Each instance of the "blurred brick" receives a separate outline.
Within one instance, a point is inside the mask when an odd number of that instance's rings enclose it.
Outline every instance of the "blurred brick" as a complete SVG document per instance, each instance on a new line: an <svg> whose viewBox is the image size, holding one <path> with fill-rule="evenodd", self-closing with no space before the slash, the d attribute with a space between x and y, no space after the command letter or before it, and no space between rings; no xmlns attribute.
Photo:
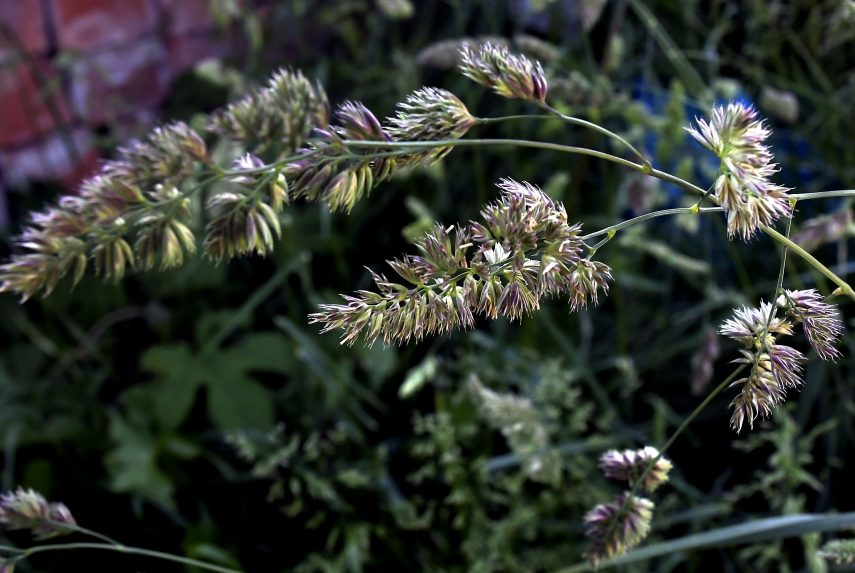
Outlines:
<svg viewBox="0 0 855 573"><path fill-rule="evenodd" d="M124 146L134 140L143 138L155 127L161 123L161 119L157 112L149 109L150 110L134 110L130 113L124 114L117 120L110 123L110 137L114 140L118 142L118 146Z"/></svg>
<svg viewBox="0 0 855 573"><path fill-rule="evenodd" d="M215 27L216 22L211 13L211 0L159 0L166 16L170 35L179 36L187 33Z"/></svg>
<svg viewBox="0 0 855 573"><path fill-rule="evenodd" d="M158 25L156 8L152 0L52 0L60 49L68 49L86 51L96 48L119 44L154 31ZM178 5L186 0L173 0Z"/></svg>
<svg viewBox="0 0 855 573"><path fill-rule="evenodd" d="M0 0L0 61L7 60L18 51L16 44L20 41L20 47L30 53L45 53L48 48L48 42L41 0ZM17 42L7 38L8 32L17 36Z"/></svg>
<svg viewBox="0 0 855 573"><path fill-rule="evenodd" d="M8 226L9 222L9 214L8 205L7 192L1 182L0 185L0 229L4 229Z"/></svg>
<svg viewBox="0 0 855 573"><path fill-rule="evenodd" d="M81 128L75 128L64 135L58 132L32 145L20 149L0 151L0 167L3 171L7 183L14 187L24 187L28 181L39 181L56 180L68 183L77 178L79 171L94 160L90 132ZM76 153L71 152L68 146L73 146Z"/></svg>
<svg viewBox="0 0 855 573"><path fill-rule="evenodd" d="M0 67L0 146L21 143L42 135L54 129L57 125L66 123L70 116L57 72L49 63L39 60L34 60ZM54 106L54 111L58 117L52 115L50 106Z"/></svg>
<svg viewBox="0 0 855 573"><path fill-rule="evenodd" d="M223 59L229 52L229 41L220 34L214 32L188 35L171 38L168 44L169 54L169 64L174 75L178 75L192 68L201 61L211 58Z"/></svg>
<svg viewBox="0 0 855 573"><path fill-rule="evenodd" d="M171 79L171 73L166 61L166 50L156 38L151 38L128 45L114 48L89 55L74 62L71 67L71 102L75 113L88 122L95 124L102 123L140 108L154 107L165 98Z"/></svg>
<svg viewBox="0 0 855 573"><path fill-rule="evenodd" d="M73 165L70 171L60 175L60 179L67 190L76 190L84 179L88 178L95 174L101 163L101 154L94 148L91 147L81 151L81 155L77 163Z"/></svg>

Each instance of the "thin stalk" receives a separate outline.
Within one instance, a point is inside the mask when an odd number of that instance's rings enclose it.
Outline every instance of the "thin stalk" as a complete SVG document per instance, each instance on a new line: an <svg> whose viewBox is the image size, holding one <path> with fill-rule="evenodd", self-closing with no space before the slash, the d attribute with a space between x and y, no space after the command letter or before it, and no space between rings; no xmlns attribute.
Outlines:
<svg viewBox="0 0 855 573"><path fill-rule="evenodd" d="M643 165L646 165L648 169L652 167L649 160L635 147L624 138L616 133L597 124L577 117L565 115L545 102L541 107L550 113L546 115L531 114L533 115L520 114L494 117L477 118L478 125L487 125L506 121L536 119L546 120L551 119L559 119L570 124L590 129L617 141L627 148L641 160Z"/></svg>
<svg viewBox="0 0 855 573"><path fill-rule="evenodd" d="M593 246L589 247L588 254L588 258L593 257L600 247L601 247L611 240L615 235L617 231L616 230L612 230L607 232L606 236L600 241Z"/></svg>
<svg viewBox="0 0 855 573"><path fill-rule="evenodd" d="M517 115L498 116L492 117L476 118L477 124L480 125L487 125L508 121L534 119L552 120L556 119L554 115L550 114L515 114Z"/></svg>
<svg viewBox="0 0 855 573"><path fill-rule="evenodd" d="M671 446L675 441L688 427L693 420L723 391L725 390L747 365L743 364L737 368L721 383L707 395L707 396L680 425L660 449L660 458ZM643 482L654 466L655 462L649 466L636 482L636 487L632 489L637 491L637 486Z"/></svg>
<svg viewBox="0 0 855 573"><path fill-rule="evenodd" d="M651 219L664 216L683 214L695 214L717 212L723 212L723 208L719 207L698 208L694 207L688 207L684 208L674 208L661 210L647 213L610 226L580 237L584 241L605 234L623 229L645 221Z"/></svg>
<svg viewBox="0 0 855 573"><path fill-rule="evenodd" d="M641 161L645 172L649 172L653 167L645 155L621 136L595 123L577 117L565 115L545 102L541 107L570 124L580 126L597 132L617 141L634 153Z"/></svg>
<svg viewBox="0 0 855 573"><path fill-rule="evenodd" d="M828 198L841 197L851 197L855 196L855 189L848 189L844 190L833 190L818 192L789 194L789 197L799 201L804 200Z"/></svg>
<svg viewBox="0 0 855 573"><path fill-rule="evenodd" d="M770 235L774 239L802 258L817 270L838 286L841 293L855 300L855 292L850 285L819 261L812 255L800 246L777 231L769 227L764 227L763 231Z"/></svg>
<svg viewBox="0 0 855 573"><path fill-rule="evenodd" d="M611 154L592 149L531 140L497 138L493 139L480 138L476 139L451 139L432 141L393 142L352 140L343 140L342 144L348 147L357 148L395 148L428 149L438 147L472 147L495 146L509 146L535 148L590 156L613 162L638 171L644 172L643 166Z"/></svg>
<svg viewBox="0 0 855 573"><path fill-rule="evenodd" d="M58 527L71 531L90 536L118 547L123 547L123 544L116 540L98 532L81 526L76 524L72 524L51 520L49 521Z"/></svg>
<svg viewBox="0 0 855 573"><path fill-rule="evenodd" d="M66 543L37 546L25 550L7 561L6 564L13 564L26 559L35 554L49 552L73 550L101 550L133 555L137 555L159 559L196 567L218 573L243 573L239 570L220 566L193 559L141 548L103 543Z"/></svg>

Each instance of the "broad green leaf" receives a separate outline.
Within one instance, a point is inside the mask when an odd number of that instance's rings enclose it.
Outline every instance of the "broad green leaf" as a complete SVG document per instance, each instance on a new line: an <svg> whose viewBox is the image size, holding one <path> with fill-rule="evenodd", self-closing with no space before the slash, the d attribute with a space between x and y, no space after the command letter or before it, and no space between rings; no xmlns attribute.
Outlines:
<svg viewBox="0 0 855 573"><path fill-rule="evenodd" d="M295 364L295 360L293 344L283 335L277 332L263 332L250 335L242 339L232 354L233 359L242 370L250 370L289 374L293 372Z"/></svg>
<svg viewBox="0 0 855 573"><path fill-rule="evenodd" d="M105 461L110 477L110 486L113 491L139 493L169 508L173 508L173 484L169 479L157 466L158 449L155 437L127 422L116 412L110 412L110 422L109 435L116 446L107 454Z"/></svg>
<svg viewBox="0 0 855 573"><path fill-rule="evenodd" d="M293 371L295 359L292 345L284 335L272 332L250 335L231 348L195 353L185 344L154 347L143 356L141 363L143 369L156 375L157 379L148 386L135 387L133 393L147 395L151 401L151 408L160 427L165 430L175 430L186 417L200 388L207 388L209 415L221 430L250 429L267 429L274 423L274 412L270 392L251 377L251 372L271 372L287 374ZM208 325L216 331L215 320Z"/></svg>
<svg viewBox="0 0 855 573"><path fill-rule="evenodd" d="M183 422L191 408L198 388L203 381L197 360L187 345L158 346L150 349L141 357L141 368L156 375L157 379L148 390L152 396L155 417L160 427L166 430L174 430Z"/></svg>
<svg viewBox="0 0 855 573"><path fill-rule="evenodd" d="M205 380L208 390L208 411L215 424L222 430L269 429L274 423L273 404L270 398L270 392L263 386L248 376L241 367L236 364L233 358L235 350L212 357L205 365Z"/></svg>

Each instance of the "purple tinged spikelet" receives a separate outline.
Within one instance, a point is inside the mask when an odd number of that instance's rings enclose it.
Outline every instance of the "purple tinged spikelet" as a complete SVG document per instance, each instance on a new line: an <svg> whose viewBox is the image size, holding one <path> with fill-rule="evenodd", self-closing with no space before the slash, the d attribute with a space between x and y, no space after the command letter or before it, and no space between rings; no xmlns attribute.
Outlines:
<svg viewBox="0 0 855 573"><path fill-rule="evenodd" d="M447 90L430 87L424 87L409 95L404 101L397 104L396 116L388 118L389 126L386 130L395 141L435 141L461 138L477 122L460 99ZM430 148L424 151L416 151L396 157L399 165L412 167L420 165L428 165L441 159L451 151L451 146Z"/></svg>
<svg viewBox="0 0 855 573"><path fill-rule="evenodd" d="M502 192L500 200L487 205L481 212L481 220L462 227L436 227L415 244L420 253L388 262L394 271L412 286L393 283L383 276L372 273L379 292L361 291L344 298L346 304L327 304L309 316L310 322L323 324L322 332L343 329L342 343L352 344L362 333L370 345L381 337L385 343L403 343L432 334L441 334L455 329L473 327L476 312L492 319L502 316L515 320L538 309L543 296L566 295L574 311L591 300L596 303L598 290L606 292L610 271L606 264L582 258L583 242L579 236L581 226L568 223L565 208L532 184L503 179L498 185Z"/></svg>
<svg viewBox="0 0 855 573"><path fill-rule="evenodd" d="M0 495L0 529L8 530L27 529L39 540L47 539L70 532L71 527L75 526L76 522L67 507L61 503L50 503L40 494L30 489L17 488L17 490Z"/></svg>
<svg viewBox="0 0 855 573"><path fill-rule="evenodd" d="M776 317L775 307L769 303L761 302L760 307L735 309L733 317L723 322L718 332L739 342L745 347L740 350L740 357L733 362L749 365L749 375L733 382L730 386L741 390L731 403L734 410L731 420L731 427L739 433L747 420L752 430L754 421L757 417L766 418L786 399L787 390L799 389L802 384L802 365L806 358L799 350L777 343L776 336L792 334L792 322Z"/></svg>
<svg viewBox="0 0 855 573"><path fill-rule="evenodd" d="M814 289L805 290L787 290L778 298L777 303L789 316L802 325L806 337L813 348L823 360L835 360L841 356L840 351L833 345L839 341L843 331L843 324L837 307L826 302L818 291Z"/></svg>
<svg viewBox="0 0 855 573"><path fill-rule="evenodd" d="M617 496L610 502L597 505L585 515L586 535L593 542L586 554L588 560L595 568L603 561L624 553L641 542L649 534L654 503L647 499L626 493Z"/></svg>
<svg viewBox="0 0 855 573"><path fill-rule="evenodd" d="M541 103L545 102L548 89L547 81L542 66L539 62L533 62L523 55L513 54L504 46L491 43L486 43L477 48L467 45L462 46L460 69L465 76L507 98L516 98Z"/></svg>
<svg viewBox="0 0 855 573"><path fill-rule="evenodd" d="M738 103L731 103L725 107L714 107L709 121L696 117L697 127L686 128L690 135L714 153L721 159L723 172L716 181L714 187L715 196L726 212L729 236L739 235L745 240L751 239L758 229L770 225L782 217L790 217L792 213L787 194L789 189L773 183L770 179L778 170L770 150L764 143L771 133L753 107Z"/></svg>
<svg viewBox="0 0 855 573"><path fill-rule="evenodd" d="M673 466L668 459L660 456L659 451L655 448L648 446L637 450L609 450L600 457L599 466L606 477L625 481L632 486L647 472L641 485L650 493L668 480L668 475ZM652 464L650 471L646 469Z"/></svg>

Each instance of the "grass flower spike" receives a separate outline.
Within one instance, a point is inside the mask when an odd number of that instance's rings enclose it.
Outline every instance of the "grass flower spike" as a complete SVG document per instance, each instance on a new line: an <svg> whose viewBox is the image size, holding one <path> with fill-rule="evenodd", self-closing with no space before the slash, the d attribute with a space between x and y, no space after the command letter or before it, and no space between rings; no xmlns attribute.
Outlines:
<svg viewBox="0 0 855 573"><path fill-rule="evenodd" d="M510 98L517 98L543 104L546 98L548 87L543 68L539 62L533 62L524 56L510 53L506 47L491 43L486 43L476 48L466 45L461 48L461 59L460 68L463 74L478 83L492 89L500 95Z"/></svg>
<svg viewBox="0 0 855 573"><path fill-rule="evenodd" d="M242 99L229 105L225 110L213 116L208 129L234 141L264 149L278 144L284 147L284 151L290 153L301 147L314 128L327 126L329 122L329 105L325 91L320 84L313 84L299 71L280 69L271 78L266 86L251 93Z"/></svg>
<svg viewBox="0 0 855 573"><path fill-rule="evenodd" d="M647 470L646 475L641 485L650 493L668 480L668 475L672 467L671 462L665 458L660 456L659 451L655 448L649 446L639 450L607 451L601 456L599 465L605 476L611 478L625 481L633 486ZM653 462L653 467L647 472L648 466Z"/></svg>
<svg viewBox="0 0 855 573"><path fill-rule="evenodd" d="M303 157L287 164L282 171L291 182L290 189L292 196L324 201L333 210L350 211L357 201L371 192L376 185L390 176L394 168L394 161L390 159L376 159L364 158L350 152L343 144L343 140L376 141L391 141L391 138L371 111L360 102L344 102L336 111L337 124L324 129L315 129L316 136L301 152Z"/></svg>
<svg viewBox="0 0 855 573"><path fill-rule="evenodd" d="M439 88L424 87L409 95L404 102L398 103L396 116L388 118L390 125L386 130L395 141L431 141L461 138L477 122L463 103L452 93ZM398 159L399 164L412 166L435 162L451 151L451 147L443 147L405 155Z"/></svg>
<svg viewBox="0 0 855 573"><path fill-rule="evenodd" d="M729 236L738 234L745 240L750 239L760 227L768 226L781 217L791 217L792 209L788 201L788 189L773 183L770 179L777 171L777 165L772 162L772 154L764 143L771 132L757 117L756 109L739 103L731 103L726 107L717 107L713 109L710 122L697 118L697 128L686 128L691 135L720 158L722 171L715 183L715 196L727 214Z"/></svg>
<svg viewBox="0 0 855 573"><path fill-rule="evenodd" d="M361 291L344 297L346 304L324 304L318 313L310 314L310 321L324 324L323 332L343 328L342 342L352 344L362 333L370 344L380 337L387 343L399 343L474 325L474 315L480 313L493 320L501 315L515 320L538 309L543 296L567 295L573 309L598 300L598 292L612 276L607 266L581 257L584 243L579 237L580 225L569 225L564 207L530 184L506 179L500 182L501 199L481 210L481 221L458 227L437 226L415 244L420 253L388 262L392 269L412 286L391 282L384 276L372 273L379 292Z"/></svg>
<svg viewBox="0 0 855 573"><path fill-rule="evenodd" d="M611 502L597 505L585 515L586 534L593 542L586 555L590 563L596 567L603 561L623 553L640 543L649 534L654 506L653 502L645 498L627 494L617 495Z"/></svg>
<svg viewBox="0 0 855 573"><path fill-rule="evenodd" d="M84 274L90 259L94 261L96 270L108 280L118 281L130 269L140 266L149 270L158 263L164 268L180 264L185 254L196 249L190 228L189 199L177 189L193 172L195 163L208 161L206 147L200 137L186 124L174 123L153 131L146 139L121 150L119 159L104 163L100 173L85 181L78 194L62 196L53 206L32 216L30 225L15 241L22 251L0 267L0 291L16 291L24 301L41 290L47 296L63 277L71 273L75 285Z"/></svg>
<svg viewBox="0 0 855 573"><path fill-rule="evenodd" d="M770 303L762 303L758 309L745 307L734 310L734 317L725 321L720 327L719 332L741 343L744 347L740 351L742 356L733 362L750 365L749 375L734 382L731 386L740 388L740 392L731 404L734 409L730 424L736 432L740 432L746 420L753 429L753 422L758 416L766 417L785 400L787 390L800 388L802 381L802 365L806 358L801 352L789 346L777 344L776 336L792 334L792 322L775 316L775 309Z"/></svg>
<svg viewBox="0 0 855 573"><path fill-rule="evenodd" d="M70 532L66 526L75 526L76 522L67 507L61 503L50 503L40 494L30 489L19 488L13 492L6 492L0 496L0 529L6 530L29 529L36 539L43 540Z"/></svg>
<svg viewBox="0 0 855 573"><path fill-rule="evenodd" d="M840 357L841 353L834 345L839 339L843 331L843 324L838 310L835 306L824 301L819 292L814 289L806 290L787 290L777 300L778 306L784 309L787 314L802 325L806 337L813 348L823 360L834 360Z"/></svg>

